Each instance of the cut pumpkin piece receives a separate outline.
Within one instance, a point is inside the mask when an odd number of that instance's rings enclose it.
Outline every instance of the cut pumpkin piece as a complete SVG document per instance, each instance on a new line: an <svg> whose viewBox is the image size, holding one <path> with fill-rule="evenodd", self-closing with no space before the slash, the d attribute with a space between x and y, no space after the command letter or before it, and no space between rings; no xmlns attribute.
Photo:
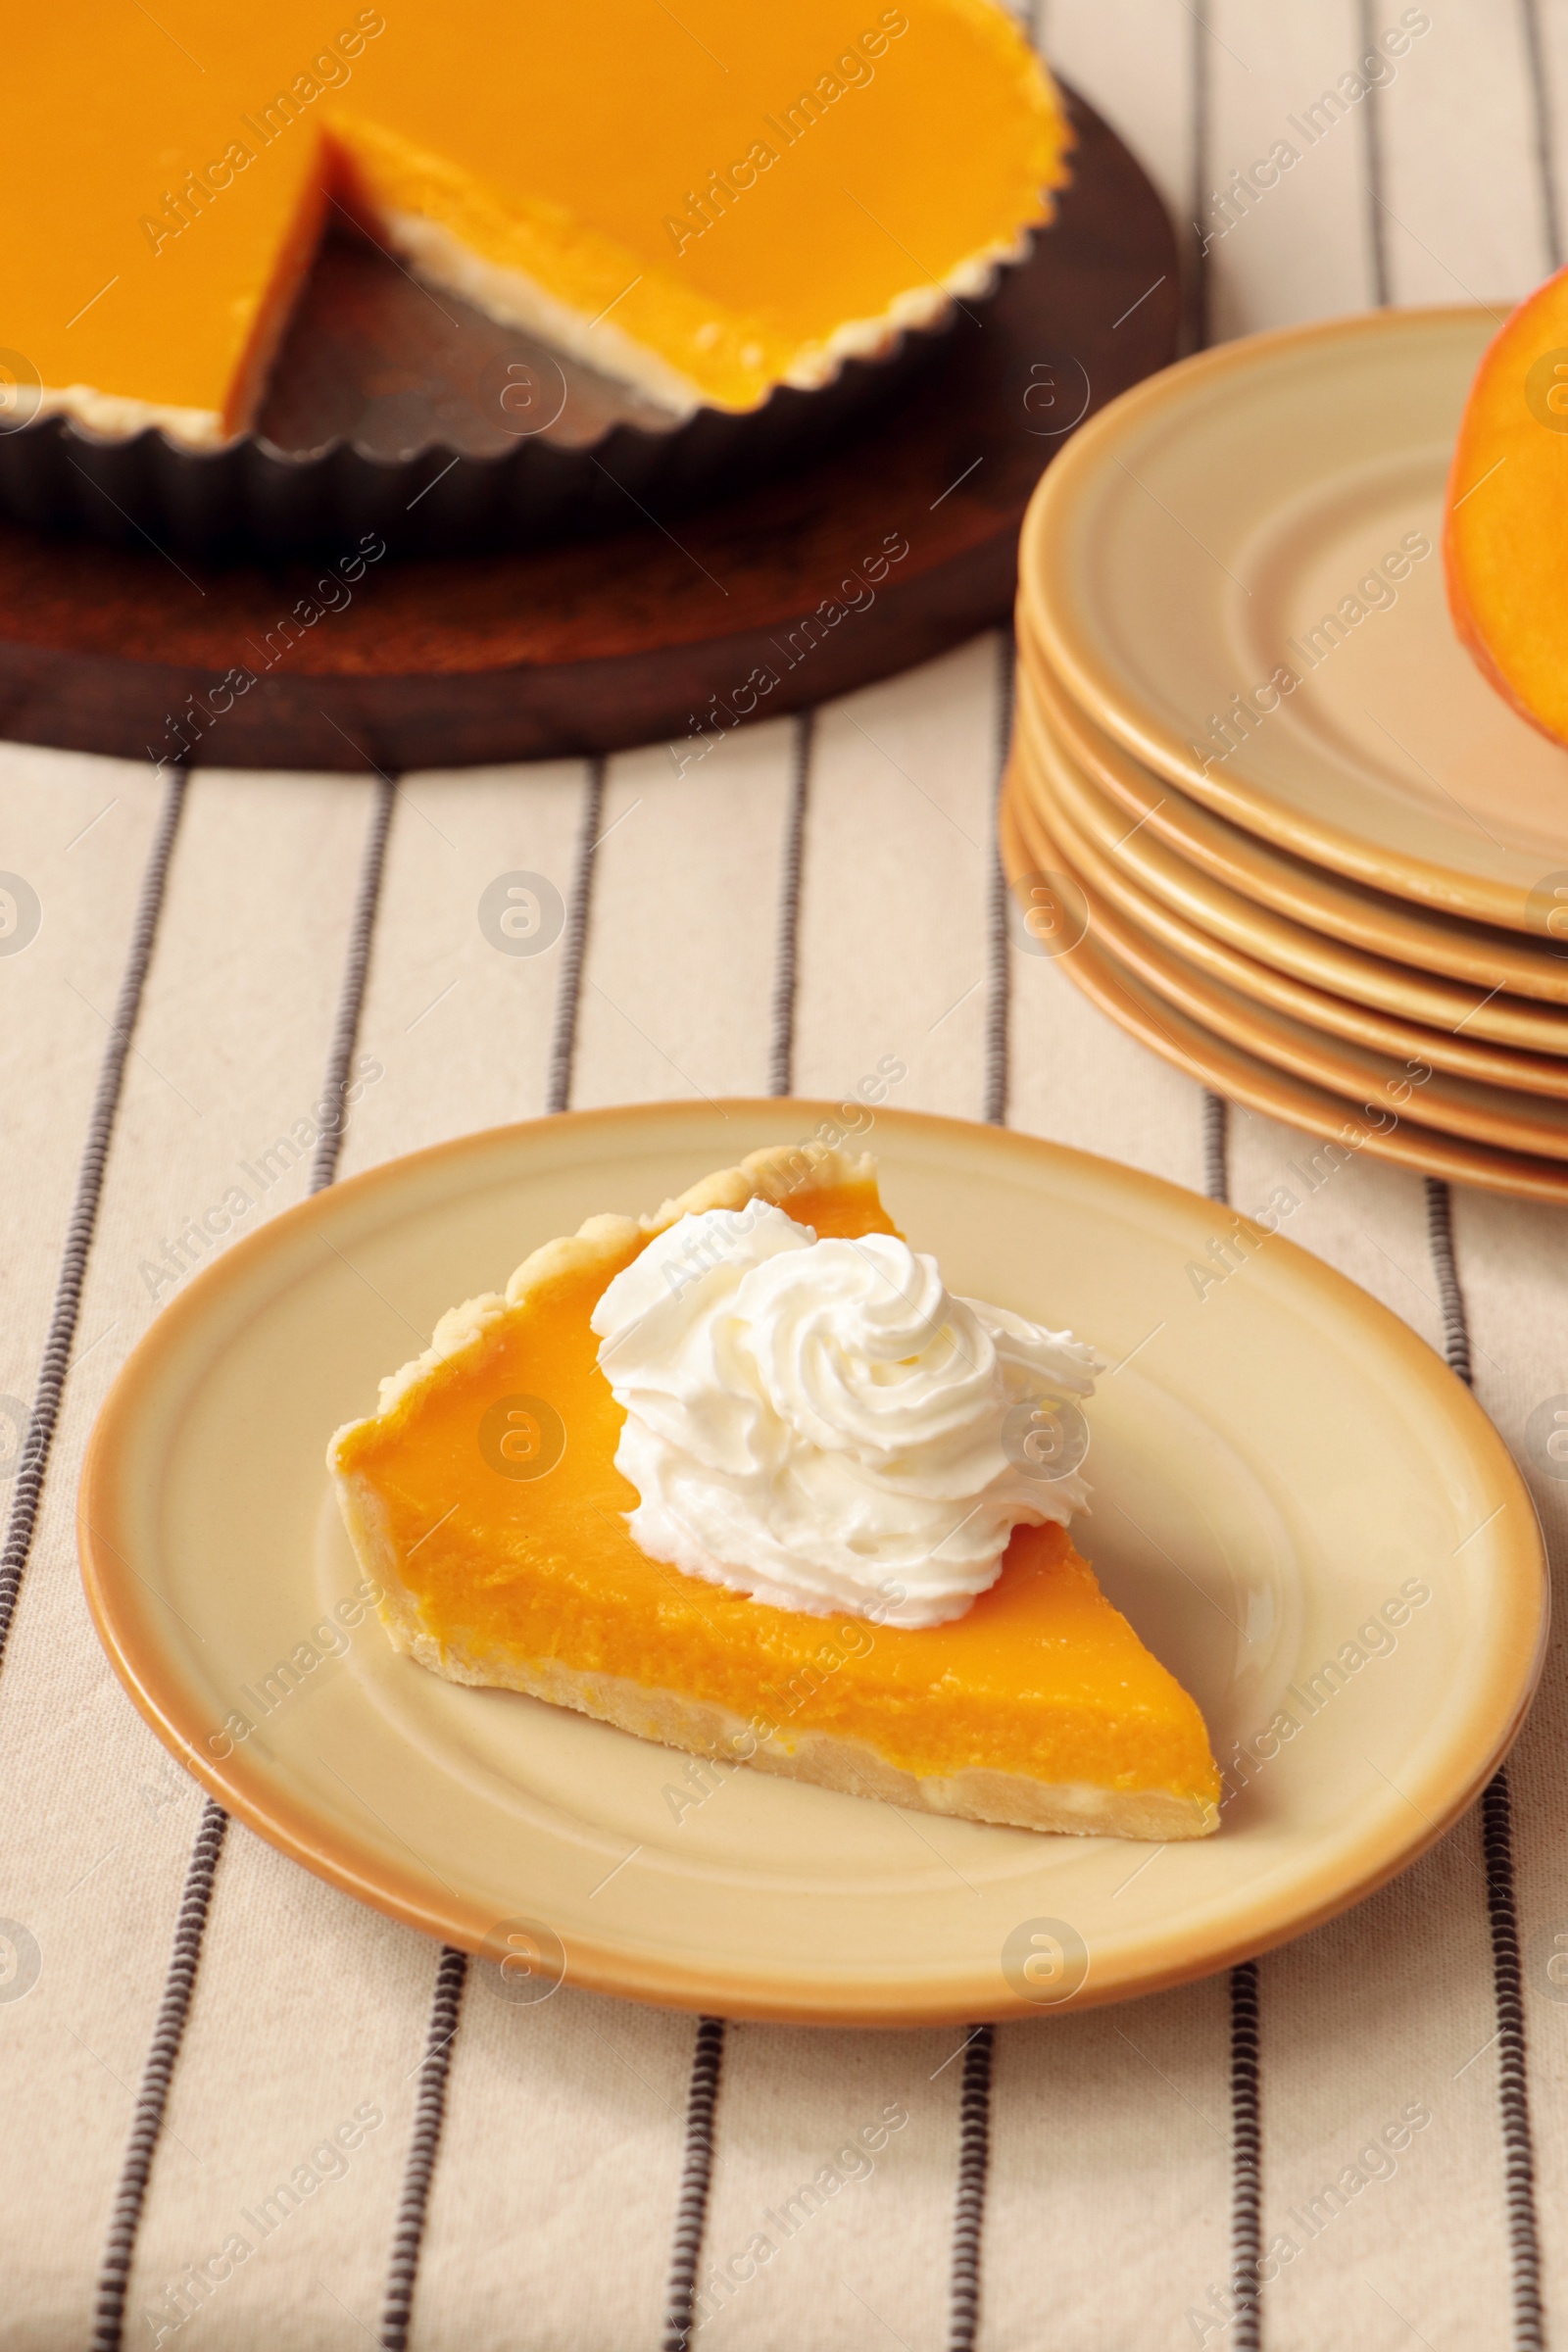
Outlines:
<svg viewBox="0 0 1568 2352"><path fill-rule="evenodd" d="M1509 318L1483 356L1464 409L1447 487L1445 558L1449 607L1456 629L1490 682L1534 725L1558 742L1568 743L1568 572L1562 558L1568 527L1568 270L1540 286Z"/></svg>
<svg viewBox="0 0 1568 2352"><path fill-rule="evenodd" d="M478 1298L442 1318L429 1350L383 1383L379 1411L337 1432L327 1456L360 1564L382 1590L381 1620L395 1647L450 1681L521 1690L676 1748L914 1808L1038 1830L1165 1840L1204 1836L1217 1827L1219 1781L1199 1708L1106 1599L1062 1527L1017 1525L997 1580L958 1619L915 1631L767 1606L649 1558L627 1531L638 1494L614 1466L623 1416L599 1366L590 1317L608 1283L679 1217L767 1199L821 1238L892 1233L871 1161L817 1148L759 1152L639 1220L602 1215L524 1260L504 1294Z"/></svg>

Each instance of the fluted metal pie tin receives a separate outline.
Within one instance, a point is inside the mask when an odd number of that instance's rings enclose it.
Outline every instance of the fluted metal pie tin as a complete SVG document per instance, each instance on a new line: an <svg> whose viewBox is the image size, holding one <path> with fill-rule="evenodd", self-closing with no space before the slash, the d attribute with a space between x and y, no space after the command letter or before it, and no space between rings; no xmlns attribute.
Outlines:
<svg viewBox="0 0 1568 2352"><path fill-rule="evenodd" d="M399 555L452 556L615 531L646 517L662 522L808 459L881 406L904 396L952 332L956 311L932 328L905 331L884 357L850 360L822 389L777 388L761 408L743 415L705 408L684 418L416 278L368 241L332 236L323 243L289 322L255 430L216 449L193 449L157 428L109 439L56 414L0 433L0 514L34 527L84 533L208 561L269 559L330 552L374 531Z"/></svg>

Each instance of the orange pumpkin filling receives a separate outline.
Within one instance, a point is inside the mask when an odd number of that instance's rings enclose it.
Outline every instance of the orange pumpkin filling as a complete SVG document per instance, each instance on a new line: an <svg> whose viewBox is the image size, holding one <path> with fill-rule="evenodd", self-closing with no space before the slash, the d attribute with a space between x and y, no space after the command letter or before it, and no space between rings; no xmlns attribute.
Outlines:
<svg viewBox="0 0 1568 2352"><path fill-rule="evenodd" d="M795 0L777 9L747 0L575 0L571 7L517 6L514 0L401 0L397 8L282 0L255 10L220 0L163 0L158 9L89 3L83 10L23 9L8 23L0 113L7 180L7 232L0 251L0 338L29 390L110 434L157 423L197 444L243 429L320 222L357 212L416 271L683 413L702 403L746 411L783 380L808 386L979 287L1048 211L1069 134L1058 100L1015 24L994 0Z"/></svg>

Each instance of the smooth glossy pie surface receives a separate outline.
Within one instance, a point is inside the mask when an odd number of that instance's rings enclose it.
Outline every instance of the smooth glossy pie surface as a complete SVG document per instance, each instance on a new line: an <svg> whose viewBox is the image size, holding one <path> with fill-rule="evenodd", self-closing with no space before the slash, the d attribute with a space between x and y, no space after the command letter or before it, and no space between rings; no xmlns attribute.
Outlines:
<svg viewBox="0 0 1568 2352"><path fill-rule="evenodd" d="M41 383L105 432L160 421L188 439L216 439L243 424L295 287L325 218L358 215L419 271L680 408L757 406L776 381L820 382L841 359L981 289L990 266L1045 216L1061 172L1064 118L1031 50L992 0L908 0L907 8L808 0L774 11L732 0L578 0L568 9L494 0L410 0L386 12L346 0L336 17L301 0L242 11L221 0L170 0L157 14L99 1L81 11L24 11L9 28L1 121L8 166L8 232L0 265L0 338Z"/></svg>
<svg viewBox="0 0 1568 2352"><path fill-rule="evenodd" d="M1536 1518L1506 1450L1468 1393L1405 1327L1281 1234L1217 1283L1194 1283L1236 1225L1232 1213L1143 1175L1016 1134L879 1108L868 1131L890 1215L935 1251L953 1288L1092 1337L1114 1365L1096 1399L1085 1542L1108 1597L1200 1705L1219 1758L1245 1785L1214 1837L1165 1848L1129 1882L1129 1846L926 1818L741 1770L676 1819L666 1751L513 1692L456 1689L391 1652L376 1625L321 1636L357 1579L321 1461L322 1435L362 1409L379 1375L455 1299L497 1285L524 1252L607 1206L633 1212L733 1160L738 1144L797 1144L832 1109L795 1102L729 1102L582 1113L465 1139L344 1182L237 1244L168 1307L118 1382L93 1440L81 1489L80 1541L94 1619L132 1696L175 1751L243 1819L314 1870L401 1918L477 1950L504 1922L526 1920L558 1938L571 1982L723 2014L888 2022L1034 2014L1055 1995L1019 1971L1032 1936L1067 1927L1085 1955L1073 2001L1111 1999L1215 1969L1332 1914L1402 1867L1469 1804L1516 1730L1540 1664L1546 1592ZM308 1643L318 1662L277 1674Z"/></svg>

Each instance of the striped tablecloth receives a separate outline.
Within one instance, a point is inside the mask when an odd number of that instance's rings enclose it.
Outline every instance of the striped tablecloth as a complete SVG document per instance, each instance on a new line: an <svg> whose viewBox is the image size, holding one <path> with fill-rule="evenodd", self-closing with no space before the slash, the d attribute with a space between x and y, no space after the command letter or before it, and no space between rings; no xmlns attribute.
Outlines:
<svg viewBox="0 0 1568 2352"><path fill-rule="evenodd" d="M633 2352L654 2346L1008 2348L1537 2346L1568 2300L1568 1906L1562 1646L1504 1784L1407 1876L1348 1917L1233 1977L1117 2009L976 2033L814 2033L689 2019L564 1990L532 2008L496 2000L479 1973L307 1876L207 1804L131 1711L88 1628L74 1556L72 1502L85 1436L119 1363L180 1280L181 1239L318 1100L351 1050L376 1061L341 1149L285 1160L233 1231L339 1174L461 1131L568 1105L773 1089L836 1095L890 1054L907 1064L903 1104L999 1119L1252 1202L1300 1148L1291 1132L1215 1103L1091 1010L1052 961L1008 950L991 842L1009 649L992 637L813 714L741 733L680 775L662 747L609 761L375 779L209 771L159 781L142 765L30 749L0 749L0 865L32 886L43 921L25 952L0 956L4 1250L0 1412L35 1436L11 1483L0 1711L1 2335L11 2352L128 2345ZM1218 336L1372 304L1515 296L1560 260L1557 123L1568 116L1568 10L1560 0L1050 0L1049 54L1137 147L1184 226L1195 336ZM1305 1202L1291 1230L1443 1348L1519 1449L1559 1546L1567 1489L1524 1448L1531 1411L1568 1387L1568 1232L1551 1211L1446 1189L1358 1157ZM571 913L559 951L529 959L495 953L474 919L486 884L515 868L554 877ZM1273 152L1275 183L1248 204L1215 199ZM1359 63L1391 31L1376 86Z"/></svg>

